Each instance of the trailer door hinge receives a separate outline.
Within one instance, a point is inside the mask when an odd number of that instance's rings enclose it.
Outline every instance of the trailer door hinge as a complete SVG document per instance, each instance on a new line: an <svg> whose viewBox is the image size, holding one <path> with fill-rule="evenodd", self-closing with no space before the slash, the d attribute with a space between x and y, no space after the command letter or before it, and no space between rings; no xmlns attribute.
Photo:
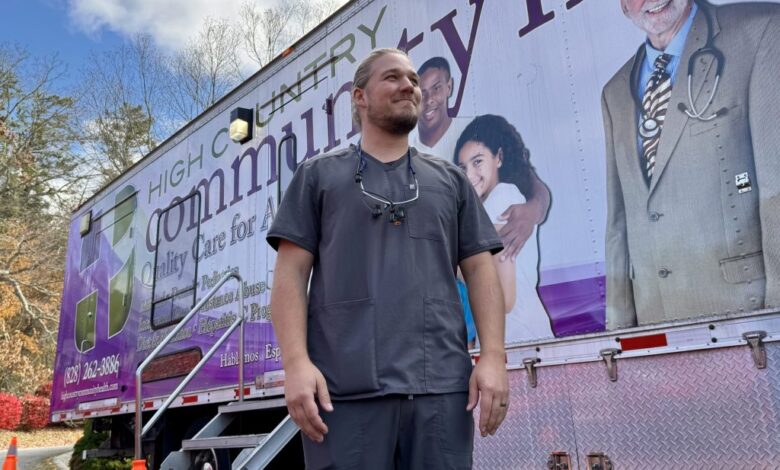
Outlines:
<svg viewBox="0 0 780 470"><path fill-rule="evenodd" d="M748 346L751 350L751 352L755 365L759 369L765 369L767 364L767 356L765 346L763 340L768 334L764 331L750 331L752 332L747 332L742 335L747 342Z"/></svg>
<svg viewBox="0 0 780 470"><path fill-rule="evenodd" d="M571 463L571 459L567 452L553 452L548 460L547 466L548 470L572 470Z"/></svg>
<svg viewBox="0 0 780 470"><path fill-rule="evenodd" d="M594 452L587 455L587 470L613 470L613 467L611 461L607 455L601 452Z"/></svg>
<svg viewBox="0 0 780 470"><path fill-rule="evenodd" d="M538 359L529 357L522 360L524 366L527 372L528 381L531 388L536 388L538 383L537 380L537 373L535 365Z"/></svg>
<svg viewBox="0 0 780 470"><path fill-rule="evenodd" d="M618 380L617 362L615 356L621 352L617 349L612 348L608 349L604 349L599 352L606 365L609 378L610 381L614 382Z"/></svg>

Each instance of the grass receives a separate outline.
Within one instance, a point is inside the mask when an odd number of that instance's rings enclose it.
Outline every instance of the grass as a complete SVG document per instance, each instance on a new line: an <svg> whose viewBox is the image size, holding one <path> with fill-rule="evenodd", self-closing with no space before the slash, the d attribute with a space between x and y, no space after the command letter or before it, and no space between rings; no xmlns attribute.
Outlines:
<svg viewBox="0 0 780 470"><path fill-rule="evenodd" d="M83 435L83 429L79 427L72 428L56 426L52 426L43 429L31 431L14 431L0 430L0 450L5 451L8 447L12 438L17 436L18 445L18 449L45 447L54 447L70 445L74 444Z"/></svg>

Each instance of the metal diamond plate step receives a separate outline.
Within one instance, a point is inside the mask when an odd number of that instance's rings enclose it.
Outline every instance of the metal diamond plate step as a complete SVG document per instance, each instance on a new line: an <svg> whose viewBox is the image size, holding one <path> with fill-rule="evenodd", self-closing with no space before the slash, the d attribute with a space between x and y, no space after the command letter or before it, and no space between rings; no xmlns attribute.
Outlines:
<svg viewBox="0 0 780 470"><path fill-rule="evenodd" d="M273 399L257 400L238 402L233 402L219 407L218 411L223 414L230 413L238 413L248 411L266 409L286 407L286 402L284 398L275 398Z"/></svg>
<svg viewBox="0 0 780 470"><path fill-rule="evenodd" d="M222 448L248 448L257 446L263 442L268 434L254 434L252 435L226 436L203 438L186 440L182 442L182 450L188 450Z"/></svg>

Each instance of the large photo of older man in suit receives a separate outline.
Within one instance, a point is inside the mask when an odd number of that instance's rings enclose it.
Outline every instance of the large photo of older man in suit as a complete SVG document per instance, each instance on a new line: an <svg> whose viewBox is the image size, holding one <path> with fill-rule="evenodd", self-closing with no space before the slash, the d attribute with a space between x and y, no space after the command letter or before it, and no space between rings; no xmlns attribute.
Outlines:
<svg viewBox="0 0 780 470"><path fill-rule="evenodd" d="M636 54L606 84L601 95L607 154L607 225L606 229L607 329L614 329L706 315L736 313L780 306L780 5L765 3L744 3L716 6L702 0L619 0L623 13L648 35Z"/></svg>

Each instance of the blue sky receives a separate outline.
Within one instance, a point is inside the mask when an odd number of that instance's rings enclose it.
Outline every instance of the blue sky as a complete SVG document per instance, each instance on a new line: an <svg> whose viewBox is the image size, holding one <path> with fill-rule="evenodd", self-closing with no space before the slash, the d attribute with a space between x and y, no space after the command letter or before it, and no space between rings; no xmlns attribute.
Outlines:
<svg viewBox="0 0 780 470"><path fill-rule="evenodd" d="M139 33L148 33L161 49L170 52L181 49L197 31L207 16L237 18L241 0L0 0L0 42L22 45L35 57L44 57L55 53L67 67L69 81L75 80L92 52L111 50L123 40ZM266 7L275 0L254 0L259 7Z"/></svg>
<svg viewBox="0 0 780 470"><path fill-rule="evenodd" d="M20 45L26 48L32 56L43 57L57 53L61 61L66 64L69 76L77 75L85 60L89 57L90 51L100 51L110 49L121 41L121 36L105 28L88 33L69 19L66 2L57 0L0 0L0 42Z"/></svg>

